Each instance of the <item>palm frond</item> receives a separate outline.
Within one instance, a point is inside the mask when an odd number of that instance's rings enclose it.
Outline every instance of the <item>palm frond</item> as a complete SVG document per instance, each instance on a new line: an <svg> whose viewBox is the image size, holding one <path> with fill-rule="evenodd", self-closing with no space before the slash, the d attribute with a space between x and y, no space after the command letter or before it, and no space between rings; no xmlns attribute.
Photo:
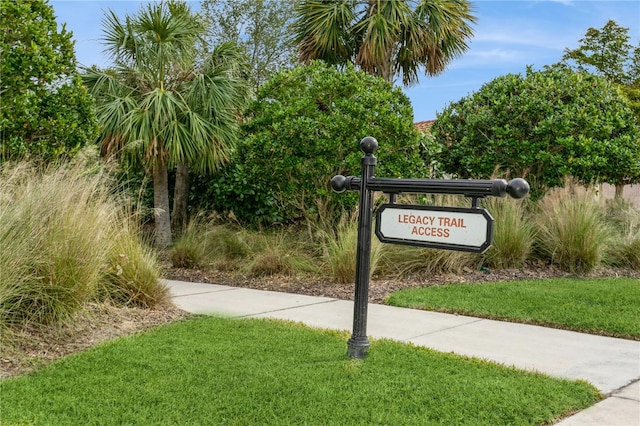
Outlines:
<svg viewBox="0 0 640 426"><path fill-rule="evenodd" d="M326 0L307 0L301 2L296 8L296 18L293 25L296 36L294 41L299 47L299 57L300 61L307 63L315 59L322 59L329 63L336 64L343 64L351 60L353 53L353 38L350 31L355 17L354 12L355 1Z"/></svg>
<svg viewBox="0 0 640 426"><path fill-rule="evenodd" d="M295 36L294 41L299 47L299 60L306 63L314 59L322 59L331 64L342 64L352 62L366 72L382 77L391 82L400 73L404 85L408 86L418 81L418 72L424 68L427 75L436 75L442 72L451 61L468 49L467 41L473 36L472 24L476 22L468 0L301 0L296 7L296 17L293 28Z"/></svg>
<svg viewBox="0 0 640 426"><path fill-rule="evenodd" d="M468 48L467 42L473 35L471 24L475 23L476 19L471 12L471 7L468 1L462 0L422 0L416 8L416 13L419 19L423 21L432 43L419 52L420 60L424 64L429 75L436 75L443 71L447 64L454 58L465 52Z"/></svg>
<svg viewBox="0 0 640 426"><path fill-rule="evenodd" d="M97 99L103 152L143 162L152 167L160 163L174 166L180 163L192 163L196 169L213 170L229 158L227 151L233 146L238 129L237 114L245 105L249 97L248 85L243 76L243 54L235 44L226 43L216 47L205 61L199 60L196 54L196 44L202 28L201 23L184 2L169 1L149 4L141 8L138 14L120 19L111 11L105 18L105 42L115 65L107 70L85 69L83 78L89 90Z"/></svg>

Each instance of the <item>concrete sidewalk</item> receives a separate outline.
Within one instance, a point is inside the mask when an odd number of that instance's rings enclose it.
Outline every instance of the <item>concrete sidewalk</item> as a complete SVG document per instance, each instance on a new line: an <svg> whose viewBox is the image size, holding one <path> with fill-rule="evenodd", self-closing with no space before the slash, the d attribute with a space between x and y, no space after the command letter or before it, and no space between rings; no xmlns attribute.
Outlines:
<svg viewBox="0 0 640 426"><path fill-rule="evenodd" d="M368 305L367 335L372 338L388 338L431 348L436 350L481 358L522 369L536 371L563 378L587 380L609 398L563 421L558 425L640 426L640 342L585 334L541 327L373 304ZM353 318L353 302L329 298L256 290L218 285L175 281L165 281L169 287L175 304L188 312L236 317L274 318L299 322L316 328L351 330Z"/></svg>

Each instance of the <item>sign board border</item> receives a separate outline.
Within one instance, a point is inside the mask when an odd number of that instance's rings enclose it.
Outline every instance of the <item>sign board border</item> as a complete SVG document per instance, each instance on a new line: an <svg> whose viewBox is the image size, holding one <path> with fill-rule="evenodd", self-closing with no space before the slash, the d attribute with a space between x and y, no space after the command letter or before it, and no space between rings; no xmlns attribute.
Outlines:
<svg viewBox="0 0 640 426"><path fill-rule="evenodd" d="M382 243L386 243L415 246L430 248L469 252L476 253L483 253L492 245L494 226L494 220L489 211L483 208L468 208L456 207L434 206L433 206L386 203L379 206L376 210L376 218L375 233L377 237ZM441 212L463 213L482 214L487 220L487 231L484 245L479 246L474 246L423 241L398 238L386 237L381 233L381 213L388 208L410 210L432 211Z"/></svg>

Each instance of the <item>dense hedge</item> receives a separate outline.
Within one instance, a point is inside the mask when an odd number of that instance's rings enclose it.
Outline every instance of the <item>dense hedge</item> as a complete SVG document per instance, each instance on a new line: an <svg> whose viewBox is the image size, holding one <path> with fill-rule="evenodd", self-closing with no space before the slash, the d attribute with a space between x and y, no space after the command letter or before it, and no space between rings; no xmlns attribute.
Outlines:
<svg viewBox="0 0 640 426"><path fill-rule="evenodd" d="M387 177L423 177L426 171L420 152L419 136L413 124L413 111L409 100L400 90L381 79L356 70L351 65L339 70L318 61L278 74L260 88L256 99L248 110L242 137L231 164L217 175L204 191L209 205L219 211L232 211L242 222L254 224L288 223L332 215L344 207L354 207L356 198L354 194L332 194L329 185L330 178L336 174L359 175L361 153L358 142L365 136L374 136L379 142L377 175Z"/></svg>
<svg viewBox="0 0 640 426"><path fill-rule="evenodd" d="M440 114L432 129L434 135L445 147L438 158L445 171L463 178L489 178L492 174L526 177L537 192L544 188L561 186L565 176L571 175L583 182L606 182L614 184L629 183L640 179L640 134L633 114L624 97L614 85L599 77L590 74L575 72L561 66L552 66L540 71L527 70L526 75L510 74L499 77L486 84L477 92L450 105Z"/></svg>

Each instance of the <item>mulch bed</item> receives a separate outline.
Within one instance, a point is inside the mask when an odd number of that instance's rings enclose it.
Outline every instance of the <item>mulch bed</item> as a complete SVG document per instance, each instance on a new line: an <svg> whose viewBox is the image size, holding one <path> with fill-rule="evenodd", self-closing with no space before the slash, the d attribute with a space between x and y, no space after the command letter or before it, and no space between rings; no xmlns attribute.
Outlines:
<svg viewBox="0 0 640 426"><path fill-rule="evenodd" d="M353 300L354 283L338 284L328 279L323 279L315 277L295 277L283 275L260 277L253 277L237 275L216 271L180 268L172 268L165 271L165 278L174 280L217 284L255 289L335 298L345 300ZM572 275L551 267L542 267L533 269L518 269L474 271L468 268L459 274L423 274L395 279L371 279L369 287L369 303L383 303L387 296L400 289L431 286L453 283L474 283L510 280L568 277ZM587 276L592 277L630 276L640 279L640 271L632 271L620 269L602 269Z"/></svg>

